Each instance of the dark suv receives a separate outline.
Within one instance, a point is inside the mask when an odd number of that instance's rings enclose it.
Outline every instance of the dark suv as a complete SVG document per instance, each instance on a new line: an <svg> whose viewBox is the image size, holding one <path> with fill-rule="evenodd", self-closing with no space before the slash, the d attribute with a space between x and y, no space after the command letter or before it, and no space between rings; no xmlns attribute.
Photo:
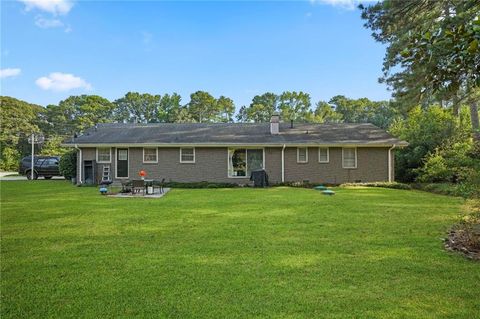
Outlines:
<svg viewBox="0 0 480 319"><path fill-rule="evenodd" d="M46 179L50 179L54 176L61 176L59 169L59 163L60 157L56 156L34 156L34 168L33 179L37 179L39 176L43 176ZM19 170L19 175L26 175L27 179L31 179L31 156L27 156L22 159L20 163Z"/></svg>

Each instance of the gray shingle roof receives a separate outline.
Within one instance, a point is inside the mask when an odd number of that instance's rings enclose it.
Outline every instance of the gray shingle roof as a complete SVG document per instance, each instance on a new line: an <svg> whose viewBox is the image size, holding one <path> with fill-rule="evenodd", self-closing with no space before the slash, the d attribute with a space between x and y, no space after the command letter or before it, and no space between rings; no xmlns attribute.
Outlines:
<svg viewBox="0 0 480 319"><path fill-rule="evenodd" d="M70 145L75 144L85 145L92 144L129 144L187 144L208 145L212 144L231 145L239 144L246 145L281 145L285 144L290 145L306 144L313 145L390 145L407 146L406 142L393 137L385 131L371 124L349 124L345 123L337 124L294 124L292 129L289 123L280 123L280 134L276 135L270 134L270 123L217 123L213 124L199 123L166 123L144 124L115 124L99 124L96 129L92 128L73 140L65 142Z"/></svg>

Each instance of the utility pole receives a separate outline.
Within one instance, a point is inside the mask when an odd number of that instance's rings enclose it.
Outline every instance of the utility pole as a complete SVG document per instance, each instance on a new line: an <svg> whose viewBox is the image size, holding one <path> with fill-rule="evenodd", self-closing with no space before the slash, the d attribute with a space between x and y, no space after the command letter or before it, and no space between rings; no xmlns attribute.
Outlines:
<svg viewBox="0 0 480 319"><path fill-rule="evenodd" d="M28 142L31 143L31 169L30 176L32 181L34 178L34 162L35 164L34 155L35 157L34 151L35 153L34 145L36 144L43 143L44 139L44 136L39 133L36 135L33 131L28 139Z"/></svg>

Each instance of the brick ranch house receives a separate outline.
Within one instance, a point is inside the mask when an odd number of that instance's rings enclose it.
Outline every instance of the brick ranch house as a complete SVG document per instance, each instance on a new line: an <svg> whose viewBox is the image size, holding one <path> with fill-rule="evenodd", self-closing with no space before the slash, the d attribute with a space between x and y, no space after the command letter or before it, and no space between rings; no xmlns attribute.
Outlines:
<svg viewBox="0 0 480 319"><path fill-rule="evenodd" d="M64 144L78 149L77 183L96 184L103 180L112 180L116 182L126 179L138 179L140 170L146 171L148 178L179 182L196 182L203 181L248 184L251 171L262 168L266 170L271 183L307 181L313 183L328 183L394 181L394 162L393 149L404 147L409 144L395 138L372 124L304 124L280 123L279 116L272 116L270 123L208 123L100 124Z"/></svg>

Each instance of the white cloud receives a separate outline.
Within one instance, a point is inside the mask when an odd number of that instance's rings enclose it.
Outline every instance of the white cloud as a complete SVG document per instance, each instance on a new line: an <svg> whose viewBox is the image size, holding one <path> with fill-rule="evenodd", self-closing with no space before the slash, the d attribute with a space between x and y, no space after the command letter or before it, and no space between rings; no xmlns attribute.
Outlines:
<svg viewBox="0 0 480 319"><path fill-rule="evenodd" d="M46 76L37 79L35 83L43 90L64 91L81 88L87 90L91 90L92 88L91 84L87 82L83 79L72 74L58 72L54 72Z"/></svg>
<svg viewBox="0 0 480 319"><path fill-rule="evenodd" d="M64 26L63 22L58 19L48 19L41 16L37 16L35 19L35 25L36 25L41 28L51 28L62 27Z"/></svg>
<svg viewBox="0 0 480 319"><path fill-rule="evenodd" d="M38 10L44 12L44 14L40 14L35 17L35 25L41 28L47 29L48 28L63 28L66 33L73 31L70 25L66 25L63 21L58 18L59 15L67 15L72 8L74 4L74 0L17 0L24 3L26 11ZM49 17L44 17L45 14Z"/></svg>
<svg viewBox="0 0 480 319"><path fill-rule="evenodd" d="M316 4L318 3L323 4L340 7L346 9L352 10L356 8L360 3L376 2L380 0L309 0L311 4Z"/></svg>
<svg viewBox="0 0 480 319"><path fill-rule="evenodd" d="M28 11L36 9L50 13L54 15L65 15L70 11L74 4L72 0L18 0L25 4L25 10Z"/></svg>
<svg viewBox="0 0 480 319"><path fill-rule="evenodd" d="M7 68L3 69L0 69L0 78L5 78L18 76L21 72L21 69L17 68Z"/></svg>

